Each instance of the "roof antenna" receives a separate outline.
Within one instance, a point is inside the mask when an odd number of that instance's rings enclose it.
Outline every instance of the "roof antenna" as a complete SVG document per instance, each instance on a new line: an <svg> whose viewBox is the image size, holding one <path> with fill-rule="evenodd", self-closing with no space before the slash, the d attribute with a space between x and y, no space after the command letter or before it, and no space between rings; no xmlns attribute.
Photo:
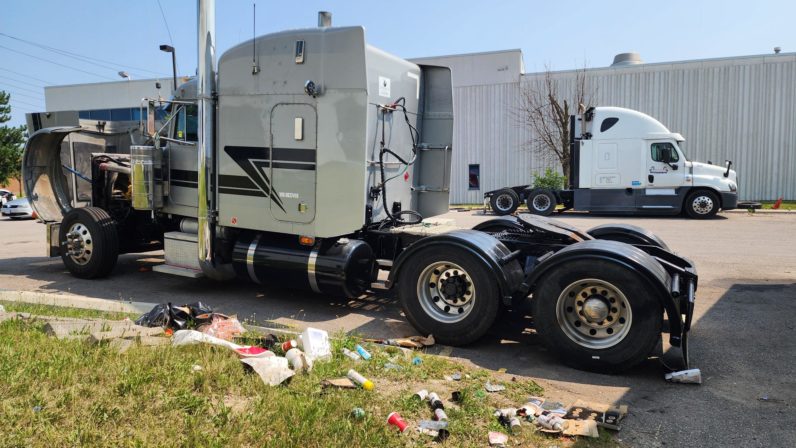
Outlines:
<svg viewBox="0 0 796 448"><path fill-rule="evenodd" d="M252 75L256 75L260 72L260 68L256 60L256 1L253 0L253 37L252 41L253 47L252 72Z"/></svg>

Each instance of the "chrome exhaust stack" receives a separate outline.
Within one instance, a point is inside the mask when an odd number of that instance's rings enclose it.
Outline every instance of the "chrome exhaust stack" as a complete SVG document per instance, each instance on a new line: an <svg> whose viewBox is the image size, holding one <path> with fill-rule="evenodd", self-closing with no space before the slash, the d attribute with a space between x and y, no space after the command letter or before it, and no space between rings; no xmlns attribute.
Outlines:
<svg viewBox="0 0 796 448"><path fill-rule="evenodd" d="M217 265L214 258L215 223L216 219L215 195L211 188L210 176L214 175L214 163L216 159L216 150L214 126L216 121L215 112L216 70L217 66L215 48L215 0L198 0L197 5L198 57L197 84L198 116L199 120L197 146L198 203L197 216L198 229L197 234L198 261L204 274L213 280L228 280L235 276L231 264Z"/></svg>

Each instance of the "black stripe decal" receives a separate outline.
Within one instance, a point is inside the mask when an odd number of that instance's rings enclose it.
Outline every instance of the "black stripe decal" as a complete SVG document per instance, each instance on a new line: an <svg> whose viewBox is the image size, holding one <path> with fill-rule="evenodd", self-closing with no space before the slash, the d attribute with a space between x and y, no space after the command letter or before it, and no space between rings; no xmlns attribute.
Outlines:
<svg viewBox="0 0 796 448"><path fill-rule="evenodd" d="M194 183L198 182L198 175L197 171L184 170L170 169L170 176L172 180L185 181L190 182L194 182Z"/></svg>
<svg viewBox="0 0 796 448"><path fill-rule="evenodd" d="M198 188L198 183L194 182L187 182L175 180L173 180L169 182L171 186L175 186L189 188Z"/></svg>
<svg viewBox="0 0 796 448"><path fill-rule="evenodd" d="M273 162L273 168L282 169L305 170L315 171L316 167L315 164L285 163L287 162Z"/></svg>
<svg viewBox="0 0 796 448"><path fill-rule="evenodd" d="M248 196L261 197L266 197L260 190L251 190L239 189L223 188L223 187L219 189L219 193L225 194L236 195Z"/></svg>
<svg viewBox="0 0 796 448"><path fill-rule="evenodd" d="M271 181L268 176L262 168L262 163L269 163L269 153L268 148L260 147L244 147L226 146L224 150L238 165L266 196L271 198L272 202L276 204L283 212L287 213L281 200L272 188Z"/></svg>
<svg viewBox="0 0 796 448"><path fill-rule="evenodd" d="M310 149L284 148L273 148L272 150L266 147L229 146L225 146L225 150L229 155L231 151L237 152L240 151L246 153L256 153L258 157L267 160L290 162L308 162L315 163L317 151Z"/></svg>
<svg viewBox="0 0 796 448"><path fill-rule="evenodd" d="M245 176L225 175L219 175L219 183L220 187L244 188L249 189L258 189L257 185L249 178Z"/></svg>

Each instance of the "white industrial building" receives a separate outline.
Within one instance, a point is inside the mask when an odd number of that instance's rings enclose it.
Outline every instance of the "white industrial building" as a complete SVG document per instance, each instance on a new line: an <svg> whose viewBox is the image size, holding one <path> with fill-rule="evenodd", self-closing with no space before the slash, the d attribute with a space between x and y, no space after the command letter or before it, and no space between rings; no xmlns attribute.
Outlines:
<svg viewBox="0 0 796 448"><path fill-rule="evenodd" d="M592 105L626 107L646 113L658 119L672 131L681 133L687 140L682 147L690 159L724 165L724 160L732 160L739 177L739 196L743 199L772 200L781 196L787 199L796 198L796 182L792 179L796 170L796 53L764 55L646 64L636 62L586 70L588 83L596 89ZM519 49L499 52L468 54L415 59L414 62L450 66L453 74L454 92L454 152L451 189L451 203L481 203L485 192L503 187L531 183L533 172L557 166L535 156L528 144L533 137L518 115L521 91L544 78L545 73L523 73L523 56ZM560 93L572 91L577 70L553 72L554 78L560 81ZM478 188L471 188L471 173L479 173Z"/></svg>
<svg viewBox="0 0 796 448"><path fill-rule="evenodd" d="M690 159L722 164L729 158L739 175L740 199L772 200L781 196L787 199L796 199L796 182L792 181L796 168L796 53L765 55L646 64L639 61L586 70L588 82L595 90L593 105L626 107L647 113L687 139L683 148ZM451 203L481 203L485 192L503 187L531 183L534 173L557 165L534 155L528 146L533 137L518 112L522 90L541 80L545 73L525 73L522 50L503 51L412 59L417 63L451 66L454 89L454 152L451 183ZM112 125L118 121L137 120L141 97L171 96L171 79L160 79L161 89L156 89L156 80L143 80L47 87L45 97L48 114L28 114L29 127L33 130L50 125L78 124L89 127ZM577 70L553 72L563 94L572 90Z"/></svg>

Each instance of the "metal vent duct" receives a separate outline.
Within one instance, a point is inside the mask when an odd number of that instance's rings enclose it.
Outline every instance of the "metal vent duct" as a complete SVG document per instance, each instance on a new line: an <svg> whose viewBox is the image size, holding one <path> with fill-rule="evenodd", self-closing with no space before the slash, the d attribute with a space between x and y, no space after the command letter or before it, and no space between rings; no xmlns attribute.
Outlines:
<svg viewBox="0 0 796 448"><path fill-rule="evenodd" d="M332 25L332 15L330 12L324 11L319 11L318 14L318 27L320 28L331 27Z"/></svg>
<svg viewBox="0 0 796 448"><path fill-rule="evenodd" d="M620 53L615 56L611 67L624 66L635 65L643 63L639 54L634 52L629 52L627 53Z"/></svg>

